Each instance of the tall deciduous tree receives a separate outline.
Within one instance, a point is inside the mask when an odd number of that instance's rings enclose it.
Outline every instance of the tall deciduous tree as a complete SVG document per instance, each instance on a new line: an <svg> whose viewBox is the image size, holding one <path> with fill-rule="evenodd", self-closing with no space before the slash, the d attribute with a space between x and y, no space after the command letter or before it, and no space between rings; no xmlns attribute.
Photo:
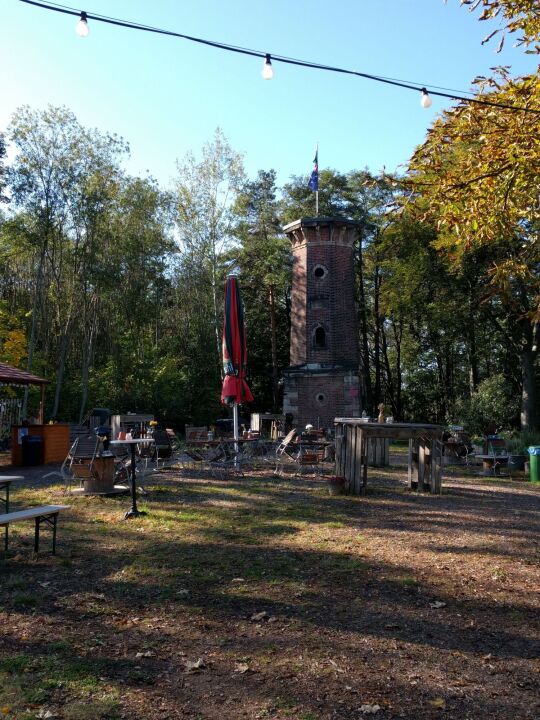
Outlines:
<svg viewBox="0 0 540 720"><path fill-rule="evenodd" d="M222 257L234 241L232 233L234 215L232 209L236 196L242 185L244 178L242 158L231 146L218 128L212 141L204 146L200 160L190 152L177 167L178 173L175 189L176 225L183 261L193 269L193 279L200 278L200 285L197 291L210 298L210 320L213 326L214 340L214 354L213 363L216 369L220 366L221 344L220 336L222 321L221 307ZM208 314L202 312L200 322L208 322Z"/></svg>
<svg viewBox="0 0 540 720"><path fill-rule="evenodd" d="M416 197L417 215L438 224L438 237L434 244L453 267L460 270L471 266L480 269L477 300L491 303L491 322L507 339L520 363L522 376L522 401L521 422L524 429L537 428L539 424L536 373L540 327L540 246L538 239L540 224L540 148L537 139L540 128L540 77L528 76L513 81L503 69L498 78L482 82L483 96L495 102L519 105L532 111L528 112L464 103L444 113L434 124L425 142L417 150L410 163L410 186Z"/></svg>
<svg viewBox="0 0 540 720"><path fill-rule="evenodd" d="M25 209L30 220L27 236L29 244L34 248L35 282L27 367L31 371L40 317L47 311L45 336L56 344L56 384L52 415L57 414L64 375L66 356L73 332L74 318L78 308L83 250L88 240L85 210L89 196L92 192L92 176L98 173L105 177L117 173L116 160L128 149L121 139L83 128L72 112L64 108L50 107L41 112L24 107L17 110L10 127L10 137L17 150L16 158L9 171L10 184L15 205ZM51 293L59 300L55 303L46 303Z"/></svg>

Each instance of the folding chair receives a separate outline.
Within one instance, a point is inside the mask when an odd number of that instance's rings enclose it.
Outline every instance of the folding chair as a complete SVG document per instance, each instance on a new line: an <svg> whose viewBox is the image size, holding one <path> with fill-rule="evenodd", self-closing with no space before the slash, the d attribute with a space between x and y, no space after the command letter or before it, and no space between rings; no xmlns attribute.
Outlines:
<svg viewBox="0 0 540 720"><path fill-rule="evenodd" d="M156 463L156 468L158 471L160 464L160 460L163 467L174 462L173 454L173 449L169 435L166 430L154 430L153 434L154 444L152 448L153 454L153 458Z"/></svg>
<svg viewBox="0 0 540 720"><path fill-rule="evenodd" d="M500 471L501 467L507 467L509 459L508 451L506 447L506 441L502 438L488 438L488 451L487 455L493 458L492 469L494 475L500 475Z"/></svg>
<svg viewBox="0 0 540 720"><path fill-rule="evenodd" d="M177 436L171 428L166 428L165 431L167 433L172 450L173 453L177 453L181 451L181 446Z"/></svg>
<svg viewBox="0 0 540 720"><path fill-rule="evenodd" d="M293 439L296 434L296 428L293 428L277 446L274 451L265 457L266 461L275 465L274 474L280 476L283 472L283 467L287 459L296 462L298 453L297 450L291 451L291 444Z"/></svg>
<svg viewBox="0 0 540 720"><path fill-rule="evenodd" d="M320 456L318 452L310 449L301 449L297 459L299 467L299 474L303 474L303 468L309 467L314 474L321 474Z"/></svg>
<svg viewBox="0 0 540 720"><path fill-rule="evenodd" d="M98 447L99 439L95 435L91 436L81 436L74 441L59 471L55 471L44 475L44 478L51 476L58 473L64 481L64 492L70 492L73 481L78 480L82 486L85 479L92 478L97 478L98 474L94 466L94 461Z"/></svg>
<svg viewBox="0 0 540 720"><path fill-rule="evenodd" d="M127 445L119 445L115 444L110 446L112 452L114 457L115 471L115 483L122 483L120 484L128 483L130 475L131 457Z"/></svg>

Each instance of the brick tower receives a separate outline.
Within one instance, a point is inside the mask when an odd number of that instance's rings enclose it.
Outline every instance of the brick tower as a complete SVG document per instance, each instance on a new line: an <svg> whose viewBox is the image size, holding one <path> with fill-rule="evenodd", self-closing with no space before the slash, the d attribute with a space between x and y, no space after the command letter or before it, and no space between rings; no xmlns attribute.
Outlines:
<svg viewBox="0 0 540 720"><path fill-rule="evenodd" d="M287 225L284 229L292 244L293 260L290 356L290 365L284 373L284 397L283 412L293 415L293 425L300 430L308 423L325 428L333 428L334 417L355 417L360 415L358 334L354 286L354 246L358 232L358 223L337 218L318 217L301 219Z"/></svg>

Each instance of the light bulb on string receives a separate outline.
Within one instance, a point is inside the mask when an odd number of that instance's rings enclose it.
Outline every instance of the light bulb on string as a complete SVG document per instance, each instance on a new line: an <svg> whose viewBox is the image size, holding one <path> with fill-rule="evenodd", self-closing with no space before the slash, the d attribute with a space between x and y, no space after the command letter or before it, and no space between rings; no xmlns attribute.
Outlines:
<svg viewBox="0 0 540 720"><path fill-rule="evenodd" d="M268 80L273 79L274 75L270 54L266 54L265 59L263 64L262 75L263 79Z"/></svg>
<svg viewBox="0 0 540 720"><path fill-rule="evenodd" d="M420 103L422 107L426 109L432 106L432 100L428 93L427 89L425 87L421 89L421 98Z"/></svg>
<svg viewBox="0 0 540 720"><path fill-rule="evenodd" d="M87 37L89 34L89 29L86 12L82 11L80 15L80 19L75 28L76 34L80 37Z"/></svg>

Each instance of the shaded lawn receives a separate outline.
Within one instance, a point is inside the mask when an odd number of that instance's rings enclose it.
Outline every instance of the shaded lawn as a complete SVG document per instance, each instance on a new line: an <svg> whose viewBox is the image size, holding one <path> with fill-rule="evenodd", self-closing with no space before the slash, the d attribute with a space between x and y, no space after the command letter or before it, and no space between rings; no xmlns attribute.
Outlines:
<svg viewBox="0 0 540 720"><path fill-rule="evenodd" d="M402 466L378 471L381 487L364 498L328 497L323 480L272 477L269 473L224 482L169 470L153 477L148 497L141 504L149 516L128 522L121 520L129 498L69 498L74 510L60 519L57 557L47 554L48 536L42 535L43 552L32 556L32 525L13 526L8 556L0 558L0 717L37 718L49 713L58 718L301 718L362 718L361 705L379 705L378 718L533 718L538 716L538 574L540 493L518 482L482 483L455 476L442 497L419 496L388 482L404 476ZM64 501L58 486L14 490L13 499L19 505Z"/></svg>

